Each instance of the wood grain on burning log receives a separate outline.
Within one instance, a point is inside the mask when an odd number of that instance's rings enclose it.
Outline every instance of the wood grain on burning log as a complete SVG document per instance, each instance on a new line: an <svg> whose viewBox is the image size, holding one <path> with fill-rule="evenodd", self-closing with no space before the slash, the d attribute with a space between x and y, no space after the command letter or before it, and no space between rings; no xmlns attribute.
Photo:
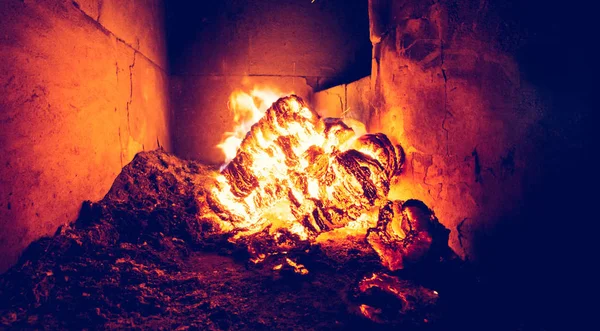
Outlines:
<svg viewBox="0 0 600 331"><path fill-rule="evenodd" d="M381 205L386 201L391 177L398 173L403 161L403 152L391 143L384 134L370 134L357 137L354 131L340 119L321 118L298 97L291 96L277 100L266 112L263 118L255 124L242 142L236 156L224 169L220 187L212 191L211 203L220 214L226 213L225 219L234 223L237 228L257 230L270 223L261 216L273 205L284 203L294 218L293 223L303 228L296 227L297 233L304 237L313 237L322 232L345 226L362 215L368 210Z"/></svg>

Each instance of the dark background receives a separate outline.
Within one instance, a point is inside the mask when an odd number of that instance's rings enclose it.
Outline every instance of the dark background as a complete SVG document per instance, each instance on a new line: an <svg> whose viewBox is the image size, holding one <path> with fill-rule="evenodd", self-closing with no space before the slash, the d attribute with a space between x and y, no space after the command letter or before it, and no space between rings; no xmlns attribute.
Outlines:
<svg viewBox="0 0 600 331"><path fill-rule="evenodd" d="M491 1L491 5L505 23L505 29L497 33L513 35L514 44L505 45L515 56L523 79L533 84L538 92L547 103L547 109L538 130L533 137L539 149L533 152L541 162L530 165L532 177L526 178L524 199L514 209L514 214L501 222L492 235L479 237L478 248L482 257L479 264L489 277L489 287L497 298L495 308L504 313L518 312L527 322L540 321L546 329L555 329L584 327L589 316L586 309L590 291L594 286L587 282L592 278L587 269L594 250L591 238L595 232L597 172L595 168L595 123L596 57L593 44L593 11L591 3L544 1Z"/></svg>

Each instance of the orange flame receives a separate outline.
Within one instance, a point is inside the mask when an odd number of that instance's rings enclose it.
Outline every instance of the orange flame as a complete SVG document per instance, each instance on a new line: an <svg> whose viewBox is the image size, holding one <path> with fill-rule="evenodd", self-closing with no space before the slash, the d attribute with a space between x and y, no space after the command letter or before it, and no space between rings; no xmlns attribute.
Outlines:
<svg viewBox="0 0 600 331"><path fill-rule="evenodd" d="M228 164L223 166L222 173L215 177L217 185L211 190L212 203L237 230L244 230L237 235L247 235L268 227L273 231L282 228L304 240L326 230L344 228L351 232L373 226L378 217L367 211L379 208L387 196L389 179L395 173L397 153L396 149L384 135L365 135L365 126L358 120L322 118L301 99L293 95L269 102L279 96L271 89L267 90L255 88L248 94L237 90L232 94L229 105L234 114L235 130L226 134L224 142L219 145L226 154ZM305 215L312 215L303 222Z"/></svg>
<svg viewBox="0 0 600 331"><path fill-rule="evenodd" d="M344 118L323 118L298 96L292 95L281 97L272 89L253 88L248 94L238 89L230 96L229 109L233 111L235 127L233 131L227 133L219 147L224 151L227 163L219 173L215 173L213 185L202 203L215 215L201 218L212 223L214 230L231 233L230 242L260 239L261 244L247 246L253 262L258 263L275 254L285 255L291 249L305 243L344 240L361 234L380 258L382 265L393 271L404 268L404 262L412 263L424 256L432 245L434 237L429 231L439 225L432 211L420 201L389 201L390 180L399 174L404 162L404 152L401 146L393 144L386 135L381 133L365 133L365 127L360 121ZM285 263L275 265L274 270L286 268L303 275L309 272L304 266L286 257ZM365 280L364 286L382 286L393 283L384 276ZM378 312L364 305L360 310L368 317ZM395 295L398 287L390 285L387 291ZM442 230L436 229L436 236L442 236Z"/></svg>
<svg viewBox="0 0 600 331"><path fill-rule="evenodd" d="M228 106L229 110L233 112L233 118L234 126L232 131L225 133L221 142L216 146L223 151L225 157L224 166L230 162L235 156L243 139L250 130L250 128L264 116L266 110L279 98L285 94L272 88L263 88L255 87L249 92L245 92L239 89L234 91L229 98Z"/></svg>
<svg viewBox="0 0 600 331"><path fill-rule="evenodd" d="M228 108L233 114L233 127L232 131L226 132L217 147L223 151L224 157L224 161L223 168L234 158L239 148L241 143L253 125L259 121L264 115L267 109L276 101L280 98L295 93L292 91L284 93L275 88L271 87L254 86L249 92L244 91L240 89L235 90L229 97ZM343 122L355 131L355 138L367 133L365 124L355 119L343 117ZM350 146L354 140L353 138L345 147Z"/></svg>

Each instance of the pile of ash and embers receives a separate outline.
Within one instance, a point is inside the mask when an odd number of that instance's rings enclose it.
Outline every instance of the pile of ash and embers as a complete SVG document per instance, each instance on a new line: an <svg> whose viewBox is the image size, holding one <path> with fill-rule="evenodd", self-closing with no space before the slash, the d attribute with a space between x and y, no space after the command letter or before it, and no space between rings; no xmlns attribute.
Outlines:
<svg viewBox="0 0 600 331"><path fill-rule="evenodd" d="M399 173L403 157L401 149L379 134L352 138L352 130L341 121L321 119L294 96L276 102L242 142L237 155L223 171L191 161L184 161L163 151L140 153L122 172L105 198L95 203L85 203L76 223L59 229L53 237L41 239L30 245L17 265L0 277L0 322L4 327L39 329L245 329L394 329L441 329L464 326L465 293L474 293L471 278L463 269L463 264L448 247L449 230L445 229L426 206L418 201L386 201L391 178Z"/></svg>

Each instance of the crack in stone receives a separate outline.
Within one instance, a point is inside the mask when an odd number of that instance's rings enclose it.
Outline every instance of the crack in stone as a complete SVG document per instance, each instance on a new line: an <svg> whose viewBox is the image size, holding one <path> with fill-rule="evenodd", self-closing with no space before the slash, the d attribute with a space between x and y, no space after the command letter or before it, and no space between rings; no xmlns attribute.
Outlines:
<svg viewBox="0 0 600 331"><path fill-rule="evenodd" d="M459 245L465 254L465 258L468 258L463 245L463 238L467 238L463 235L462 228L464 225L464 224L468 219L469 218L464 218L457 226L456 228L457 230Z"/></svg>
<svg viewBox="0 0 600 331"><path fill-rule="evenodd" d="M337 93L330 92L327 90L322 91L327 95L329 96L330 95L336 96L338 98L340 106L340 111L342 115L341 117L343 117L344 113L344 100L342 99L342 95L341 95Z"/></svg>
<svg viewBox="0 0 600 331"><path fill-rule="evenodd" d="M4 88L7 88L13 81L15 77L13 74L8 80L6 84L5 83Z"/></svg>
<svg viewBox="0 0 600 331"><path fill-rule="evenodd" d="M443 39L440 38L440 51L441 69L444 80L444 117L442 123L442 128L445 132L446 144L446 156L449 156L449 130L445 126L448 115L454 116L448 111L447 102L448 97L447 84L448 79L444 65L444 44Z"/></svg>
<svg viewBox="0 0 600 331"><path fill-rule="evenodd" d="M345 114L349 111L348 104L348 94L347 90L348 84L344 84L344 106L342 109L342 117L345 118Z"/></svg>
<svg viewBox="0 0 600 331"><path fill-rule="evenodd" d="M23 105L27 103L34 102L38 97L39 99L39 95L35 92L35 89L31 96L22 103L22 105Z"/></svg>
<svg viewBox="0 0 600 331"><path fill-rule="evenodd" d="M129 100L126 104L127 116L127 125L129 134L131 135L130 122L130 105L132 104L133 98L132 100L133 94L133 69L135 65L137 51L134 51L133 56L133 61L131 65L129 65L130 86L130 91Z"/></svg>
<svg viewBox="0 0 600 331"><path fill-rule="evenodd" d="M80 7L74 0L72 5L79 11L93 24L102 32L106 34L107 36L111 36L115 38L117 42L120 42L131 49L135 52L137 52L147 61L159 70L166 74L168 74L166 70L162 66L158 64L139 50L140 46L139 38L136 40L137 44L137 48L123 39L119 37L114 33L104 26L98 21L100 17L96 18L90 16L83 10Z"/></svg>
<svg viewBox="0 0 600 331"><path fill-rule="evenodd" d="M442 123L442 128L445 132L446 137L446 156L449 156L449 131L445 126L448 116L449 114L452 118L453 116L454 115L450 112L446 110L444 116ZM444 104L445 109L446 107L446 99L445 97Z"/></svg>
<svg viewBox="0 0 600 331"><path fill-rule="evenodd" d="M99 0L98 3L98 15L96 19L96 21L100 21L101 14L103 6L103 0Z"/></svg>
<svg viewBox="0 0 600 331"><path fill-rule="evenodd" d="M415 172L414 168L415 169L414 165L415 157L415 153L411 153L411 162L410 160L411 166L411 171L413 182L415 178Z"/></svg>
<svg viewBox="0 0 600 331"><path fill-rule="evenodd" d="M431 184L427 183L428 171L431 166L431 164L430 164L426 166L425 165L425 169L423 178L422 182L427 186L431 186Z"/></svg>
<svg viewBox="0 0 600 331"><path fill-rule="evenodd" d="M478 153L476 148L475 147L472 153L472 157L474 158L474 168L475 182L478 183L482 183L481 166Z"/></svg>
<svg viewBox="0 0 600 331"><path fill-rule="evenodd" d="M437 194L437 198L435 199L441 199L441 192L442 194L444 184L443 183L439 183L438 193Z"/></svg>
<svg viewBox="0 0 600 331"><path fill-rule="evenodd" d="M123 147L121 133L121 129L119 125L118 129L118 133L120 146L120 163L122 169L123 167Z"/></svg>
<svg viewBox="0 0 600 331"><path fill-rule="evenodd" d="M396 24L392 24L384 31L379 34L379 41L373 44L373 46L375 46L381 44L384 39L385 38L389 35L390 35L392 31L396 30L396 28L400 25Z"/></svg>

